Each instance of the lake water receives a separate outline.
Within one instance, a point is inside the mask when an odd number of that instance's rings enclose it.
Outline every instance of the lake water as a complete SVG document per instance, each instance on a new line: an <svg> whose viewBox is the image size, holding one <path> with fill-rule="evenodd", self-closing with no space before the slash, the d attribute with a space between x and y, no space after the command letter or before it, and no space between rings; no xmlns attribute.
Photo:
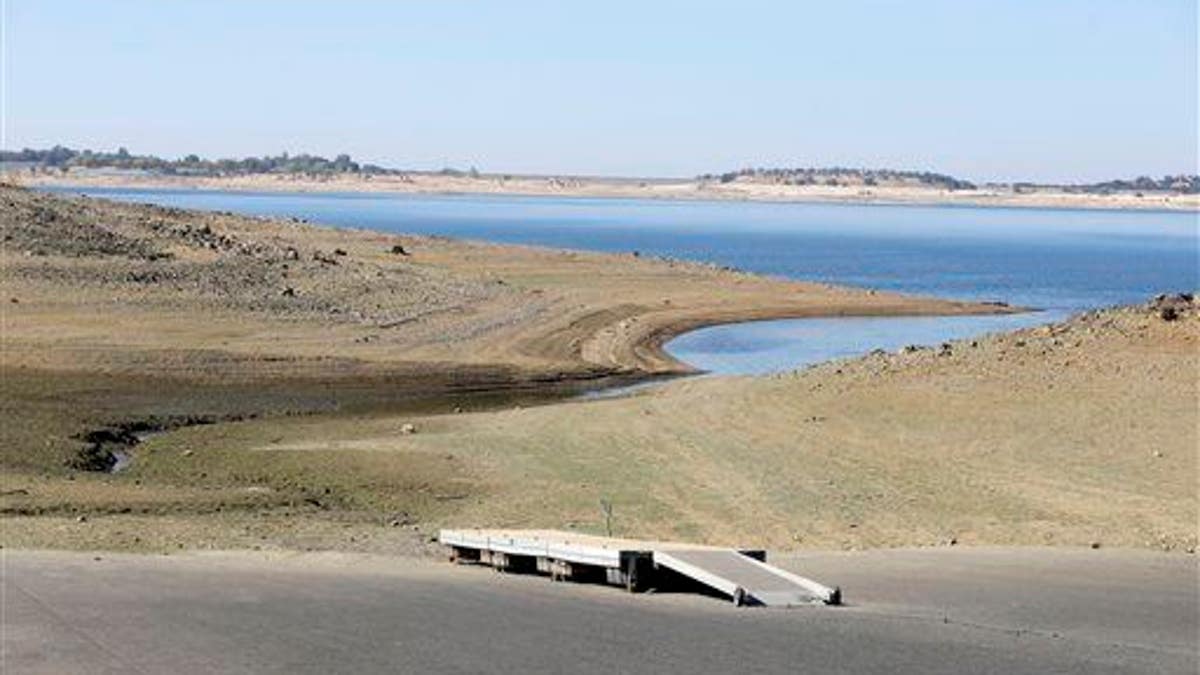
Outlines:
<svg viewBox="0 0 1200 675"><path fill-rule="evenodd" d="M677 201L496 196L275 193L87 188L63 190L122 200L259 215L293 216L331 225L612 252L630 252L705 261L770 275L967 300L997 300L1045 311L1008 317L817 319L760 322L713 327L682 335L666 345L670 353L702 369L725 373L763 373L905 344L926 344L1056 320L1079 310L1144 301L1155 293L1194 290L1200 285L1200 237L1195 213L953 207Z"/></svg>

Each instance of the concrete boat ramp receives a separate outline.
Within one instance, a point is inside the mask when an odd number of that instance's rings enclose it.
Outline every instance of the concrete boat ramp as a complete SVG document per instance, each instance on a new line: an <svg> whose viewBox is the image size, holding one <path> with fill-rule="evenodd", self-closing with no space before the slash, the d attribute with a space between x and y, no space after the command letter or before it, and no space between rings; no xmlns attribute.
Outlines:
<svg viewBox="0 0 1200 675"><path fill-rule="evenodd" d="M546 574L553 580L589 581L622 586L631 592L694 586L726 596L739 606L751 605L781 607L819 604L836 605L841 603L841 589L832 588L767 564L763 550L725 548L679 543L612 538L549 530L460 530L441 530L439 540L448 549L452 562L488 565L502 571Z"/></svg>

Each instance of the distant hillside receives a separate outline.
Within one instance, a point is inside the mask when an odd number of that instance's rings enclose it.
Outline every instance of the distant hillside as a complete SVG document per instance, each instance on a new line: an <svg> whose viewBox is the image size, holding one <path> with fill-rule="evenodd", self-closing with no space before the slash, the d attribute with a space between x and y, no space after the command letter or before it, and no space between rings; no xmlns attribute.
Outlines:
<svg viewBox="0 0 1200 675"><path fill-rule="evenodd" d="M133 155L123 147L114 152L78 150L62 146L46 149L24 149L17 151L0 151L0 168L6 171L67 172L74 169L133 171L175 176L219 177L265 175L296 175L322 180L334 176L399 176L403 178L419 175L477 178L484 176L473 167L466 170L447 168L438 171L411 171L355 162L348 154L341 154L332 159L308 154L219 159L205 159L193 154L179 159L167 159L151 155ZM944 174L926 171L832 167L802 167L798 168L748 168L717 174L703 174L694 179L702 183L802 186L859 187L921 187L953 191L977 189L973 182ZM1017 193L1062 192L1093 195L1157 193L1200 194L1200 176L1179 174L1153 178L1146 176L1093 183L1055 184L1029 182L989 183L983 187L1005 189ZM562 176L527 176L549 179L559 187L577 185L578 177L561 184ZM492 174L505 181L517 176ZM656 179L660 182L680 182L670 179ZM614 179L649 181L650 179Z"/></svg>
<svg viewBox="0 0 1200 675"><path fill-rule="evenodd" d="M172 160L150 155L135 155L122 148L114 152L80 151L60 146L44 150L0 151L0 161L8 168L64 171L76 168L143 171L174 175L214 176L256 174L393 174L399 171L374 165L355 162L349 155L342 154L332 159L309 154L250 157L238 159L203 159L193 154L180 159Z"/></svg>
<svg viewBox="0 0 1200 675"><path fill-rule="evenodd" d="M976 189L976 184L941 173L880 169L844 168L749 168L718 174L703 174L696 178L701 181L716 181L727 184L736 182L781 185L805 186L818 185L844 187L869 186L900 187L911 186L930 187L951 190L963 190ZM1133 179L1120 179L1087 184L1051 184L1023 182L989 184L990 187L1009 188L1017 192L1062 191L1071 193L1100 194L1156 192L1169 192L1181 194L1200 194L1200 175L1165 175L1159 179L1143 176Z"/></svg>
<svg viewBox="0 0 1200 675"><path fill-rule="evenodd" d="M1114 180L1092 184L1059 186L1064 190L1070 192L1075 191L1099 194L1107 194L1121 192L1172 192L1184 194L1200 194L1200 175L1184 175L1164 176L1157 180L1147 176L1143 176L1130 180Z"/></svg>
<svg viewBox="0 0 1200 675"><path fill-rule="evenodd" d="M849 186L926 186L951 190L972 189L976 186L970 182L939 173L877 169L845 168L841 167L811 168L748 168L721 174L704 174L697 178L702 181L718 181L722 183L746 182L804 186L809 185Z"/></svg>

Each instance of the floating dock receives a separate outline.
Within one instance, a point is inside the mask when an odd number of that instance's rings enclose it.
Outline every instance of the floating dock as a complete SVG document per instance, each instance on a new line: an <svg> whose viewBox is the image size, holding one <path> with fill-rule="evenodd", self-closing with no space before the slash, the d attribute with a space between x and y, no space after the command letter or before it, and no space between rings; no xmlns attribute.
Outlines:
<svg viewBox="0 0 1200 675"><path fill-rule="evenodd" d="M780 607L818 604L835 605L842 603L840 589L832 588L767 564L764 551L612 538L548 530L468 530L441 530L438 540L448 549L452 562L488 565L502 571L546 574L553 580L591 581L621 586L634 593L684 583L696 584L731 599L735 604Z"/></svg>

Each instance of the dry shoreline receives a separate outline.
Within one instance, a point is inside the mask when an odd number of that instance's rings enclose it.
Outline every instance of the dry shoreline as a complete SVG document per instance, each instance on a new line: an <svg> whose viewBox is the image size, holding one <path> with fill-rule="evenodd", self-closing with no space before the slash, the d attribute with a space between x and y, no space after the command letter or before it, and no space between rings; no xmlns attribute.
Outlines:
<svg viewBox="0 0 1200 675"><path fill-rule="evenodd" d="M9 191L11 206L30 210L13 216L50 219L35 233L14 226L5 256L10 262L7 282L15 294L33 295L10 307L9 357L32 352L12 365L49 366L25 338L34 326L57 320L69 325L94 312L94 299L147 322L140 332L157 332L164 320L187 323L193 311L203 311L208 323L250 324L281 331L288 341L242 329L221 351L244 357L267 351L294 359L292 375L308 370L301 363L330 360L329 345L302 344L313 329L359 336L336 351L353 373L376 366L434 375L458 369L460 385L477 378L484 388L508 374L539 382L617 376L624 378L692 372L660 349L669 337L705 325L765 319L850 315L864 316L1008 313L1020 310L981 303L957 302L767 278L705 264L584 252L317 227L276 219L258 219ZM69 219L116 218L120 225L103 235L116 240L114 252L89 250L108 243L89 240L91 223L75 225L71 254L110 262L77 264L57 258L58 223ZM145 351L130 344L128 329L116 323L104 331L78 328L116 351ZM210 342L170 325L171 338L162 347L212 350ZM69 285L74 299L63 299L48 290ZM158 251L124 251L121 246L162 249ZM402 255L388 252L393 245L406 249ZM50 212L59 208L75 212L60 216ZM227 278L245 276L244 285Z"/></svg>
<svg viewBox="0 0 1200 675"><path fill-rule="evenodd" d="M105 173L74 172L64 175L9 172L4 180L31 187L80 187L330 193L347 192L430 195L486 195L539 196L696 201L741 201L771 203L795 203L909 206L966 206L970 207L1200 212L1200 195L1172 194L1090 194L1055 191L1019 192L988 188L952 191L920 187L805 186L740 183L725 184L685 179L646 180L617 178L516 176L512 177L483 176L477 177L418 173L395 176L311 178L287 175L258 175L223 177L197 177L154 175L117 175Z"/></svg>
<svg viewBox="0 0 1200 675"><path fill-rule="evenodd" d="M387 459L388 468L358 462L260 461L252 454L190 477L159 474L153 446L208 429L233 434L260 421L291 427L353 419L518 407L606 384L623 384L692 371L661 349L666 338L694 327L732 321L806 316L998 313L1006 308L772 279L698 263L319 227L291 220L247 217L57 196L4 186L2 271L4 348L0 360L5 385L0 407L7 418L24 420L0 430L0 463L6 468L0 510L10 522L34 527L44 545L76 545L60 529L61 518L135 519L142 525L113 527L104 546L143 548L180 536L194 545L197 536L228 540L230 523L272 524L270 531L314 528L323 539L340 518L356 523L429 521L460 508L457 497L475 472L461 463L417 455ZM135 460L120 474L95 473L126 452ZM188 458L232 447L220 441L178 451ZM132 447L138 430L172 430ZM120 532L159 531L128 542ZM27 541L10 526L5 536Z"/></svg>
<svg viewBox="0 0 1200 675"><path fill-rule="evenodd" d="M1049 327L893 355L876 355L775 377L683 380L628 398L532 405L581 384L642 379L688 370L661 350L669 335L711 323L784 317L991 313L1016 310L789 281L681 261L325 228L287 220L188 211L0 188L5 244L0 254L3 334L1 416L21 422L0 427L0 501L4 546L155 551L206 548L410 552L440 525L543 526L594 531L597 498L616 502L620 535L819 549L967 544L1109 546L1195 550L1195 374L1200 316L1189 299L1170 320L1155 306L1100 312ZM103 473L108 452L142 429L168 429L132 447L133 464L118 474Z"/></svg>

